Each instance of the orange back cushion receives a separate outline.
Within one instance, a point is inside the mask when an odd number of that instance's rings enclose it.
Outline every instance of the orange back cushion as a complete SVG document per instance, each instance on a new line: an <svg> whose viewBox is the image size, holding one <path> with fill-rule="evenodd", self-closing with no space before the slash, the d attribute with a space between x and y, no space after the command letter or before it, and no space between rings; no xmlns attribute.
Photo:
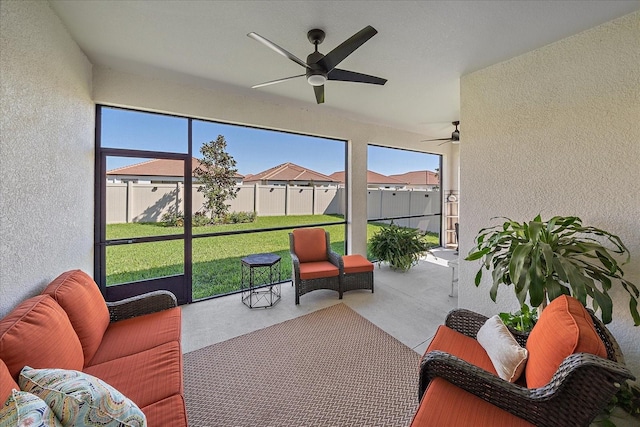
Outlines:
<svg viewBox="0 0 640 427"><path fill-rule="evenodd" d="M83 368L84 358L80 342L64 310L48 295L40 295L24 301L0 321L0 357L5 363L12 377L17 380L19 373L25 365L35 368L54 368L79 370Z"/></svg>
<svg viewBox="0 0 640 427"><path fill-rule="evenodd" d="M3 360L0 359L0 405L5 402L11 393L12 389L20 390L20 388L14 379L9 372L7 367Z"/></svg>
<svg viewBox="0 0 640 427"><path fill-rule="evenodd" d="M314 262L327 260L327 252L325 230L320 228L308 228L306 229L297 229L293 231L294 241L294 251L301 262Z"/></svg>
<svg viewBox="0 0 640 427"><path fill-rule="evenodd" d="M102 295L97 285L90 276L80 270L72 270L62 274L46 287L42 294L50 294L66 312L81 343L84 355L85 365L93 358L102 340L104 334L110 322L110 315Z"/></svg>
<svg viewBox="0 0 640 427"><path fill-rule="evenodd" d="M564 295L553 300L543 311L539 319L528 338L526 347L529 353L525 374L528 388L537 388L548 384L564 359L572 354L584 352L607 358L606 348L597 333L590 315L581 303L573 297Z"/></svg>

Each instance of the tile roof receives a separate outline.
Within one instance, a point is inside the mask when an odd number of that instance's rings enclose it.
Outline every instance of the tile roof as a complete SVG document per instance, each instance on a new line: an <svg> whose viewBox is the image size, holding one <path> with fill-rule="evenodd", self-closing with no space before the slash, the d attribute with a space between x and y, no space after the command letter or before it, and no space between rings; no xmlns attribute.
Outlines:
<svg viewBox="0 0 640 427"><path fill-rule="evenodd" d="M107 171L107 175L146 176L182 177L184 174L183 164L181 160L165 159L154 159L148 161L118 168ZM192 164L192 171L196 169L200 164L200 162L197 158L193 157ZM243 178L243 175L236 173L235 178Z"/></svg>
<svg viewBox="0 0 640 427"><path fill-rule="evenodd" d="M436 173L428 170L422 170L420 171L415 171L407 172L402 174L398 174L390 175L391 177L405 181L412 185L439 185L439 179Z"/></svg>
<svg viewBox="0 0 640 427"><path fill-rule="evenodd" d="M244 180L244 182L258 181L298 181L333 182L338 182L329 176L328 176L310 169L308 169L293 163L287 162L261 172L255 174L247 175Z"/></svg>
<svg viewBox="0 0 640 427"><path fill-rule="evenodd" d="M403 186L409 183L389 176L387 176L373 171L367 170L367 184L385 184L399 186ZM330 177L342 183L346 182L345 181L345 171L339 171L331 174Z"/></svg>

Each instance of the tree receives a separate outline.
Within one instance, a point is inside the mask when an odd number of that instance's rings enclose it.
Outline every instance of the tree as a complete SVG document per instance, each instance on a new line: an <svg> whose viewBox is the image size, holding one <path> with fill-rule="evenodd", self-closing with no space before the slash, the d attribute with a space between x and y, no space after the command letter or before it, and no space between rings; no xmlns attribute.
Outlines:
<svg viewBox="0 0 640 427"><path fill-rule="evenodd" d="M212 219L222 219L228 212L229 205L225 204L227 200L236 198L238 189L236 186L235 176L237 172L235 159L226 151L227 144L223 135L218 135L217 139L203 144L200 150L203 157L200 160L200 165L194 171L194 176L198 178L202 184L198 189L199 192L203 192L206 200L204 205L206 210L212 213Z"/></svg>

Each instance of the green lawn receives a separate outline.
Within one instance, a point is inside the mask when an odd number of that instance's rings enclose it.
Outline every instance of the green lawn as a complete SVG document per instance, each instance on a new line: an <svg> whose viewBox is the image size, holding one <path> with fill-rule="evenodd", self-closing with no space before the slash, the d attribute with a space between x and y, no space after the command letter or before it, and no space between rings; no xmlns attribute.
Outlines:
<svg viewBox="0 0 640 427"><path fill-rule="evenodd" d="M193 300L240 290L241 279L241 258L254 253L275 253L281 256L281 273L283 281L291 277L291 263L289 252L288 230L198 238L193 239ZM183 273L183 240L113 246L107 246L107 285L111 285ZM341 217L325 215L258 217L255 222L246 224L229 224L194 228L193 235L206 233L301 225L306 224L342 221ZM157 223L135 223L131 224L107 224L107 239L121 239L156 235L179 234L183 232L182 228L167 227ZM323 227L330 233L332 249L343 255L345 228L343 223ZM375 224L368 224L368 239L372 236L381 225ZM437 245L438 235L429 237Z"/></svg>

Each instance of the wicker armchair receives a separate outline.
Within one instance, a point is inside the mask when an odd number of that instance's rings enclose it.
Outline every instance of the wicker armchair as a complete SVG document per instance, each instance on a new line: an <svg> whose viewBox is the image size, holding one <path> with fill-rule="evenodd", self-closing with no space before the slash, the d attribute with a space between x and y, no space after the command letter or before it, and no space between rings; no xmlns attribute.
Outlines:
<svg viewBox="0 0 640 427"><path fill-rule="evenodd" d="M343 262L341 256L331 250L329 233L319 228L305 228L295 230L289 234L291 259L292 259L292 283L295 287L295 304L299 304L300 296L312 291L320 289L336 290L342 300L341 278L343 271Z"/></svg>
<svg viewBox="0 0 640 427"><path fill-rule="evenodd" d="M420 365L419 388L419 398L423 395L431 379L440 376L452 384L473 394L496 406L538 426L587 426L601 412L618 389L619 384L634 377L626 367L619 346L601 321L590 312L597 332L604 344L607 351L607 359L584 353L577 353L565 358L548 385L533 389L506 381L488 372L447 353L440 351L429 351L423 358ZM448 327L474 339L488 317L466 310L454 310L448 316L445 323ZM524 346L529 335L511 330L517 341Z"/></svg>

